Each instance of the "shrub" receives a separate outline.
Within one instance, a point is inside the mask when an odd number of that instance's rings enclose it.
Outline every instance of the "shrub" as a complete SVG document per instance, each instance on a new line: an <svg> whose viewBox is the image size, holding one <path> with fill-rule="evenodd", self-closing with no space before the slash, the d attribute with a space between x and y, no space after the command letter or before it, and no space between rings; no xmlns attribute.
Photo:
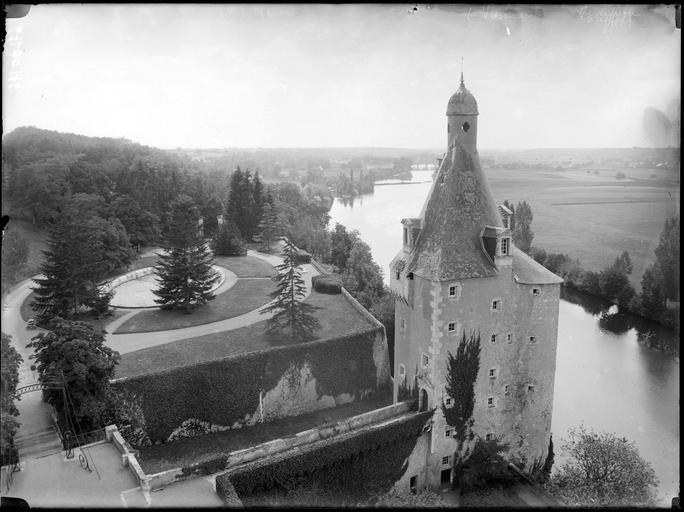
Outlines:
<svg viewBox="0 0 684 512"><path fill-rule="evenodd" d="M313 276L312 280L313 288L316 292L327 294L340 294L342 285L340 279L328 274L323 275L319 275Z"/></svg>
<svg viewBox="0 0 684 512"><path fill-rule="evenodd" d="M460 468L454 470L455 475L460 473L460 485L463 492L494 487L509 487L519 482L519 477L508 468L508 462L503 458L502 453L508 453L508 445L497 440L488 440L477 439L471 454L467 460L463 462Z"/></svg>
<svg viewBox="0 0 684 512"><path fill-rule="evenodd" d="M296 262L301 264L302 263L310 263L311 261L311 254L306 251L299 249L297 251Z"/></svg>

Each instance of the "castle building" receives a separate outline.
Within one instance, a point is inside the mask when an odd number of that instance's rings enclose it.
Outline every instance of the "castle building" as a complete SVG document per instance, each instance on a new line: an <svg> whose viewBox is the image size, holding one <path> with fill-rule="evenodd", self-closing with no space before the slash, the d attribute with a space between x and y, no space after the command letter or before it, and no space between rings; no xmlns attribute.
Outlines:
<svg viewBox="0 0 684 512"><path fill-rule="evenodd" d="M454 435L454 428L447 423L442 407L449 408L460 397L452 397L446 392L448 359L470 335L480 339L479 368L475 382L471 433L483 439L496 438L510 445L510 455L521 461L528 472L547 457L551 427L561 278L546 269L514 246L510 228L510 209L496 206L480 164L477 148L478 106L474 97L466 88L461 74L460 88L450 98L447 108L447 151L441 160L420 217L403 219L403 246L390 265L390 286L398 296L395 321L394 402L400 401L406 392L417 395L420 410L434 409L432 427L427 436L425 460L411 477L411 487L447 485L450 481L454 455L460 445Z"/></svg>

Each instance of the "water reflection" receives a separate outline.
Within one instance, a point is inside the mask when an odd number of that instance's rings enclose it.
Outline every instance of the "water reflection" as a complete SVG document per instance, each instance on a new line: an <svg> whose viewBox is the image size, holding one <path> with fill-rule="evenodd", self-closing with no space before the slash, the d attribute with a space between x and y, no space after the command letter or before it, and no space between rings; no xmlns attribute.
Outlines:
<svg viewBox="0 0 684 512"><path fill-rule="evenodd" d="M664 351L675 355L679 355L679 336L669 329L657 323L637 315L626 312L604 299L583 293L572 289L562 288L561 298L579 306L587 313L598 318L599 327L604 331L619 335L626 334L631 328L636 331L637 340L640 345Z"/></svg>

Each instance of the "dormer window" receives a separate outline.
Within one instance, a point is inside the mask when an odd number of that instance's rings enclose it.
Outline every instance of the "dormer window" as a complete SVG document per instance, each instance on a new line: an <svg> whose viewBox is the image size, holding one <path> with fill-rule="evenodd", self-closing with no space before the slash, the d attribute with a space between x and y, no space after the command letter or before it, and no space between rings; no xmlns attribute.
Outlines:
<svg viewBox="0 0 684 512"><path fill-rule="evenodd" d="M501 255L508 255L509 251L509 238L502 238L501 241Z"/></svg>
<svg viewBox="0 0 684 512"><path fill-rule="evenodd" d="M409 245L408 232L408 228L405 227L403 230L403 244L405 245Z"/></svg>

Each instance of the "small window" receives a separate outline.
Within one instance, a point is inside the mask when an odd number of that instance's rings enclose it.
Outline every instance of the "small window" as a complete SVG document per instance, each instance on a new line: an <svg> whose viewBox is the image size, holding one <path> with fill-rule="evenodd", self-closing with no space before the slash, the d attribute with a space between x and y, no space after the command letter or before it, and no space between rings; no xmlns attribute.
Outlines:
<svg viewBox="0 0 684 512"><path fill-rule="evenodd" d="M527 391L530 392L534 392L534 385L531 385L531 384L527 386Z"/></svg>
<svg viewBox="0 0 684 512"><path fill-rule="evenodd" d="M451 334L455 333L456 331L456 324L455 322L452 322L448 323L448 333Z"/></svg>
<svg viewBox="0 0 684 512"><path fill-rule="evenodd" d="M452 404L452 399L451 397L447 397L445 401L445 405L448 407L450 407Z"/></svg>
<svg viewBox="0 0 684 512"><path fill-rule="evenodd" d="M408 245L408 229L405 227L404 226L403 233L403 243L404 245Z"/></svg>
<svg viewBox="0 0 684 512"><path fill-rule="evenodd" d="M400 329L403 330L406 328L406 323L404 318L401 318L400 321Z"/></svg>
<svg viewBox="0 0 684 512"><path fill-rule="evenodd" d="M502 238L501 241L501 253L502 255L506 255L508 254L508 250L509 240L508 238Z"/></svg>
<svg viewBox="0 0 684 512"><path fill-rule="evenodd" d="M496 334L492 334L490 340L491 343L496 343L497 341L497 336Z"/></svg>
<svg viewBox="0 0 684 512"><path fill-rule="evenodd" d="M490 441L494 439L494 433L488 433L485 435L485 439L488 441Z"/></svg>
<svg viewBox="0 0 684 512"><path fill-rule="evenodd" d="M537 339L536 336L530 336L529 339L530 343L536 344L537 343Z"/></svg>
<svg viewBox="0 0 684 512"><path fill-rule="evenodd" d="M410 493L413 494L417 494L417 474L416 476L412 476L410 479Z"/></svg>
<svg viewBox="0 0 684 512"><path fill-rule="evenodd" d="M507 343L511 344L513 340L513 336L512 333L508 333L506 337Z"/></svg>
<svg viewBox="0 0 684 512"><path fill-rule="evenodd" d="M488 397L487 399L487 403L488 407L493 407L495 406L494 401L494 397Z"/></svg>
<svg viewBox="0 0 684 512"><path fill-rule="evenodd" d="M507 383L504 387L504 393L505 395L509 395L510 393L510 385L508 384Z"/></svg>
<svg viewBox="0 0 684 512"><path fill-rule="evenodd" d="M541 289L537 288L533 288L532 292L533 296L540 296L541 294Z"/></svg>
<svg viewBox="0 0 684 512"><path fill-rule="evenodd" d="M449 285L449 296L452 297L456 296L456 287L455 285L451 285L450 287Z"/></svg>
<svg viewBox="0 0 684 512"><path fill-rule="evenodd" d="M422 356L422 365L424 368L428 368L429 366L429 356L423 353Z"/></svg>
<svg viewBox="0 0 684 512"><path fill-rule="evenodd" d="M400 364L399 367L399 375L402 377L406 376L405 375L405 366L402 364Z"/></svg>
<svg viewBox="0 0 684 512"><path fill-rule="evenodd" d="M449 456L446 456L442 457L442 465L448 465L449 463Z"/></svg>
<svg viewBox="0 0 684 512"><path fill-rule="evenodd" d="M453 429L446 429L445 432L445 437L450 438L451 438L453 433Z"/></svg>
<svg viewBox="0 0 684 512"><path fill-rule="evenodd" d="M468 132L470 128L470 126L468 122L465 122L462 126L463 133L464 132Z"/></svg>
<svg viewBox="0 0 684 512"><path fill-rule="evenodd" d="M397 270L395 276L397 280L400 280L401 278L400 272L398 271Z"/></svg>
<svg viewBox="0 0 684 512"><path fill-rule="evenodd" d="M496 370L495 368L491 368L489 371L489 377L491 378L495 378L496 376Z"/></svg>
<svg viewBox="0 0 684 512"><path fill-rule="evenodd" d="M501 301L499 300L494 300L492 301L492 305L491 307L493 311L497 311L500 310L501 305Z"/></svg>

